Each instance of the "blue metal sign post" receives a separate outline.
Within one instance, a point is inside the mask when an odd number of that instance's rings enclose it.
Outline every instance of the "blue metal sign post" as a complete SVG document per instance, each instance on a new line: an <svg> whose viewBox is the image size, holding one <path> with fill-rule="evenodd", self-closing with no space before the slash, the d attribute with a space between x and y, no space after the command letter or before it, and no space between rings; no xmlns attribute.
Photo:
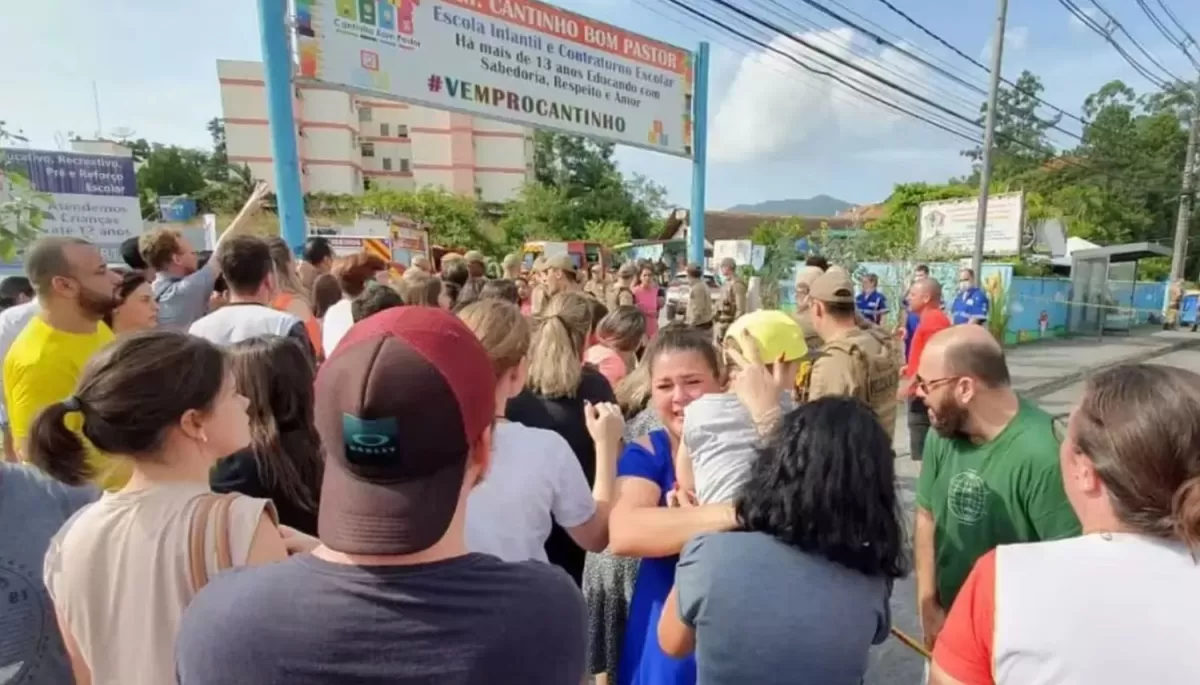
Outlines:
<svg viewBox="0 0 1200 685"><path fill-rule="evenodd" d="M299 158L296 139L297 133L293 107L292 60L287 24L288 0L258 0L258 8L265 82L275 175L276 199L282 237L297 255L302 250L306 237L306 223L300 177Z"/></svg>
<svg viewBox="0 0 1200 685"><path fill-rule="evenodd" d="M702 42L696 55L694 64L693 137L694 142L692 192L688 239L688 261L703 268L705 247L705 211L707 136L708 72L710 49L709 43Z"/></svg>

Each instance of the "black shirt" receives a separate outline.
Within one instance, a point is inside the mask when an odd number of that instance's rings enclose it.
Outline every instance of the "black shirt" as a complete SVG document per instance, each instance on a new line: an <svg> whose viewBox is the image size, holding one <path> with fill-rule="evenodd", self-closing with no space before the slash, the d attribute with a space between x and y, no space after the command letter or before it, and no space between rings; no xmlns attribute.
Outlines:
<svg viewBox="0 0 1200 685"><path fill-rule="evenodd" d="M252 452L248 447L218 461L210 473L210 486L214 492L221 493L234 492L252 497L270 499L274 504L281 523L313 536L317 536L317 512L308 510L297 503L289 500L285 494L273 488L269 488L263 483ZM319 499L319 490L313 493L314 501Z"/></svg>
<svg viewBox="0 0 1200 685"><path fill-rule="evenodd" d="M574 397L544 398L526 390L508 402L505 416L511 421L531 427L555 431L567 441L581 465L590 485L595 481L595 446L586 426L583 407L584 403L616 402L613 390L607 379L591 365L585 365L579 387ZM575 580L577 584L581 583L585 554L574 542L567 533L556 524L547 540L545 547L550 562L564 568Z"/></svg>

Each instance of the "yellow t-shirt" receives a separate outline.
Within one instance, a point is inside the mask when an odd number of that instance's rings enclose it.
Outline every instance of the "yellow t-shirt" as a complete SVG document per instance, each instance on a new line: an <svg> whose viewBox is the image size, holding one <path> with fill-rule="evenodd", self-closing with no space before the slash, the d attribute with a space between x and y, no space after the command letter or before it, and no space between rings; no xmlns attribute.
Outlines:
<svg viewBox="0 0 1200 685"><path fill-rule="evenodd" d="M95 352L113 340L113 333L101 322L93 334L74 334L52 328L39 316L35 316L18 336L4 359L3 372L4 394L14 446L23 457L26 452L25 443L34 420L41 410L72 395L84 366ZM130 476L128 463L113 459L95 449L85 440L88 451L87 460L95 475L95 483L102 488L112 490L121 488ZM78 434L82 429L82 417L76 413L68 415L65 424Z"/></svg>

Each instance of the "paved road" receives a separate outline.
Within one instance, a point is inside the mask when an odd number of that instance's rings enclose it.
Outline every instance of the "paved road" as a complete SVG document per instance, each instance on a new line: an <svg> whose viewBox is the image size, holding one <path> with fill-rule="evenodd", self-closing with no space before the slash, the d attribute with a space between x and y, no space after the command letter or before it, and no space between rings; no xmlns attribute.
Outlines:
<svg viewBox="0 0 1200 685"><path fill-rule="evenodd" d="M866 685L918 685L921 681L923 660L906 646L892 638L874 650ZM919 636L919 625L915 608L915 585L911 576L895 584L892 602L893 624L901 630L915 637ZM897 447L904 445L903 454L897 461L897 476L900 484L902 500L911 516L919 467L907 458L907 440L906 431L902 441L898 430ZM1069 412L1078 400L1083 388L1083 382L1079 381L1038 399L1039 403L1048 411L1055 415ZM1191 350L1170 352L1149 362L1200 372L1200 350Z"/></svg>

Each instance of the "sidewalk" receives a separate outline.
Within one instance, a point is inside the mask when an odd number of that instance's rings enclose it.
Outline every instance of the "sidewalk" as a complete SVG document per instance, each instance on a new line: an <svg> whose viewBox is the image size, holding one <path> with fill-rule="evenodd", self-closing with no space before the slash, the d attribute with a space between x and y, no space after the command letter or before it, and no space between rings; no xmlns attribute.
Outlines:
<svg viewBox="0 0 1200 685"><path fill-rule="evenodd" d="M1006 349L1005 352L1013 386L1023 396L1035 399L1055 392L1078 382L1091 373L1116 364L1143 362L1182 349L1200 346L1200 334L1187 331L1168 331L1146 328L1125 334L1094 338L1057 339L1026 344ZM905 407L899 407L894 442L897 457L906 457L910 454Z"/></svg>

